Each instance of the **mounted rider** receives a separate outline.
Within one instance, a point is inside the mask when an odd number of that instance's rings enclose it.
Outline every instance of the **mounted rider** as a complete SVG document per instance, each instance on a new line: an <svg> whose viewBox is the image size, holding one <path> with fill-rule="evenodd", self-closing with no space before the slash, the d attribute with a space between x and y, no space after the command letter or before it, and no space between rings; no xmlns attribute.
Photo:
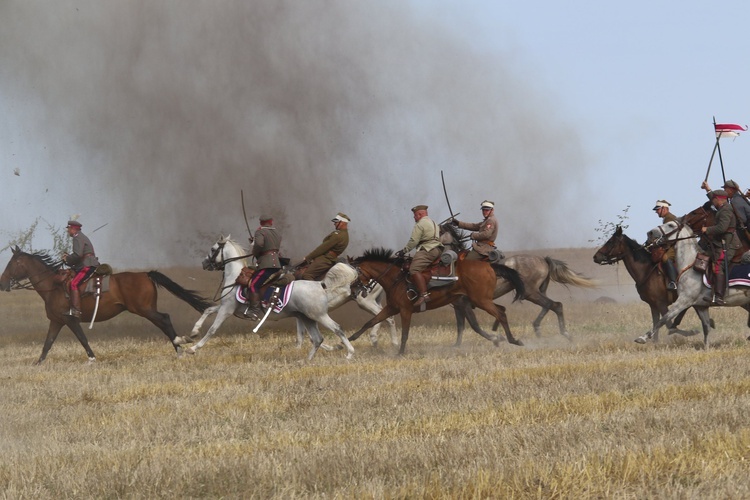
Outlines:
<svg viewBox="0 0 750 500"><path fill-rule="evenodd" d="M668 279L667 290L676 290L677 272L675 264L675 249L674 245L670 245L668 249L664 249L663 247L659 247L652 249L652 256L656 262L661 262ZM665 200L658 200L653 209L658 216L662 218L662 223L677 221L677 217L669 211L671 204Z"/></svg>
<svg viewBox="0 0 750 500"><path fill-rule="evenodd" d="M707 194L709 198L718 210L715 219L715 225L702 228L702 232L707 238L709 247L712 257L714 269L713 277L714 303L718 305L724 305L724 297L727 285L727 278L732 259L741 245L736 233L737 219L731 205L728 201L728 193L724 190L716 190Z"/></svg>
<svg viewBox="0 0 750 500"><path fill-rule="evenodd" d="M397 257L402 257L412 250L416 248L409 270L411 280L419 292L419 296L413 305L418 306L429 300L425 278L421 273L440 257L443 247L439 239L439 229L437 224L428 217L428 205L416 205L412 210L415 223L409 240L403 249L397 252Z"/></svg>
<svg viewBox="0 0 750 500"><path fill-rule="evenodd" d="M253 319L260 319L262 312L260 305L260 289L272 275L281 269L281 265L279 252L282 238L273 224L273 218L269 215L260 215L260 226L254 234L253 245L251 253L256 259L256 269L248 285L249 299L249 306L245 315Z"/></svg>
<svg viewBox="0 0 750 500"><path fill-rule="evenodd" d="M748 222L750 219L750 204L737 183L731 179L726 181L722 187L727 193L729 201L734 211L737 218L737 223L738 230L747 228ZM704 181L701 186L703 188L709 193L712 191L708 184Z"/></svg>
<svg viewBox="0 0 750 500"><path fill-rule="evenodd" d="M88 237L81 232L82 224L77 220L69 220L66 227L68 234L72 239L72 253L68 254L64 253L62 257L63 262L75 271L75 275L70 283L70 309L67 315L79 318L81 316L80 293L79 286L94 273L96 269L100 264L96 256L93 245Z"/></svg>
<svg viewBox="0 0 750 500"><path fill-rule="evenodd" d="M334 224L335 230L330 233L324 238L322 243L304 257L304 263L310 263L304 271L299 279L306 280L320 280L324 277L328 270L336 264L338 258L346 249L349 243L348 224L351 220L347 215L340 212L331 220Z"/></svg>
<svg viewBox="0 0 750 500"><path fill-rule="evenodd" d="M473 231L470 235L473 242L472 248L465 257L466 260L488 260L490 252L496 249L495 239L498 233L498 226L497 221L494 215L494 202L487 200L482 202L480 209L484 218L482 222L476 223L463 222L453 218L451 224L460 228Z"/></svg>

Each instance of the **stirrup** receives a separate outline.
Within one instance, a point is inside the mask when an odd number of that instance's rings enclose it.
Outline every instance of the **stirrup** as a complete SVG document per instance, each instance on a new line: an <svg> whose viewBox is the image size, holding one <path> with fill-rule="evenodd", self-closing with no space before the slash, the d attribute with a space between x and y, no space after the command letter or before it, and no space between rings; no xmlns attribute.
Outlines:
<svg viewBox="0 0 750 500"><path fill-rule="evenodd" d="M243 317L253 320L259 320L263 315L263 310L259 307L252 307L248 306L243 313Z"/></svg>
<svg viewBox="0 0 750 500"><path fill-rule="evenodd" d="M66 315L69 316L73 317L80 318L81 314L81 311L72 307L70 309Z"/></svg>
<svg viewBox="0 0 750 500"><path fill-rule="evenodd" d="M677 286L675 282L674 281L670 281L667 285L667 290L677 290Z"/></svg>
<svg viewBox="0 0 750 500"><path fill-rule="evenodd" d="M416 299L416 300L413 305L415 306L419 306L426 302L430 301L429 295L430 294L426 292L422 294Z"/></svg>

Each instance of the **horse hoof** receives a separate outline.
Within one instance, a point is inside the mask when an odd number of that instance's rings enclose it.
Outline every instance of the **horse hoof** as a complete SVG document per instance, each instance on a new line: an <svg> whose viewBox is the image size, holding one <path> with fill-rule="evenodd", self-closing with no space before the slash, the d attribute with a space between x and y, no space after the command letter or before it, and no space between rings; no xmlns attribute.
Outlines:
<svg viewBox="0 0 750 500"><path fill-rule="evenodd" d="M514 345L520 346L524 346L524 344L521 340L517 339L513 339L515 340L509 341L509 342Z"/></svg>
<svg viewBox="0 0 750 500"><path fill-rule="evenodd" d="M177 336L173 341L173 345L178 346L185 344L189 342L186 338L179 336Z"/></svg>
<svg viewBox="0 0 750 500"><path fill-rule="evenodd" d="M87 363L88 364L92 364L96 362L96 358L94 357L89 357Z"/></svg>
<svg viewBox="0 0 750 500"><path fill-rule="evenodd" d="M637 338L634 341L637 343L641 344L645 344L647 340L645 337L642 336Z"/></svg>
<svg viewBox="0 0 750 500"><path fill-rule="evenodd" d="M189 354L194 355L196 353L196 349L194 347L190 347L190 348L184 350Z"/></svg>

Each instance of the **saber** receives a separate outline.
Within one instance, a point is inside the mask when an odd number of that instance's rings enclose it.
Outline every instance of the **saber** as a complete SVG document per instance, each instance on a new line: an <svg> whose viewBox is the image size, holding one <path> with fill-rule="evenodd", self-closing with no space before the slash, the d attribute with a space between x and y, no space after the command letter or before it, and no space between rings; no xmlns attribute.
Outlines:
<svg viewBox="0 0 750 500"><path fill-rule="evenodd" d="M249 236L249 242L253 244L253 236L251 231L250 228L246 214L245 206L244 201L244 193L242 189L241 191L241 197L242 209L244 218L248 232Z"/></svg>
<svg viewBox="0 0 750 500"><path fill-rule="evenodd" d="M93 230L92 233L93 233L104 227L108 225L108 223L106 223L102 225Z"/></svg>
<svg viewBox="0 0 750 500"><path fill-rule="evenodd" d="M92 316L91 321L88 328L92 330L98 310L101 293L101 283L97 283L96 295L95 293L96 298L95 307Z"/></svg>
<svg viewBox="0 0 750 500"><path fill-rule="evenodd" d="M447 191L444 178L443 172L441 169L441 178L444 192L449 211L451 215L451 219L454 219L455 217L452 210L448 197Z"/></svg>
<svg viewBox="0 0 750 500"><path fill-rule="evenodd" d="M258 331L264 323L270 314L274 306L273 304L269 303L269 306L260 322L258 324L253 330L253 333L257 333Z"/></svg>

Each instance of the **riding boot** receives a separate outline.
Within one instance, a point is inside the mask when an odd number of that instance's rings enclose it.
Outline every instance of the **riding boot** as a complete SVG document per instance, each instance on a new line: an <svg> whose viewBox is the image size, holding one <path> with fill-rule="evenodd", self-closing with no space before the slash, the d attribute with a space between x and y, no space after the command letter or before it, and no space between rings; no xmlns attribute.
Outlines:
<svg viewBox="0 0 750 500"><path fill-rule="evenodd" d="M714 277L714 299L713 303L717 305L725 305L724 297L727 285L726 275L722 273L717 273Z"/></svg>
<svg viewBox="0 0 750 500"><path fill-rule="evenodd" d="M263 312L260 306L260 292L252 292L248 291L249 295L248 299L249 303L248 307L244 313L244 316L251 319L256 320L261 319Z"/></svg>
<svg viewBox="0 0 750 500"><path fill-rule="evenodd" d="M677 276L677 272L674 263L671 259L667 259L664 263L664 268L668 279L667 290L677 290L677 284L676 286Z"/></svg>
<svg viewBox="0 0 750 500"><path fill-rule="evenodd" d="M67 315L75 317L80 318L81 314L80 297L80 290L76 287L71 287L70 294L70 309Z"/></svg>
<svg viewBox="0 0 750 500"><path fill-rule="evenodd" d="M411 279L420 295L414 303L414 307L420 306L425 302L429 301L429 295L427 291L427 286L425 282L425 279L421 272L416 273L411 275Z"/></svg>

